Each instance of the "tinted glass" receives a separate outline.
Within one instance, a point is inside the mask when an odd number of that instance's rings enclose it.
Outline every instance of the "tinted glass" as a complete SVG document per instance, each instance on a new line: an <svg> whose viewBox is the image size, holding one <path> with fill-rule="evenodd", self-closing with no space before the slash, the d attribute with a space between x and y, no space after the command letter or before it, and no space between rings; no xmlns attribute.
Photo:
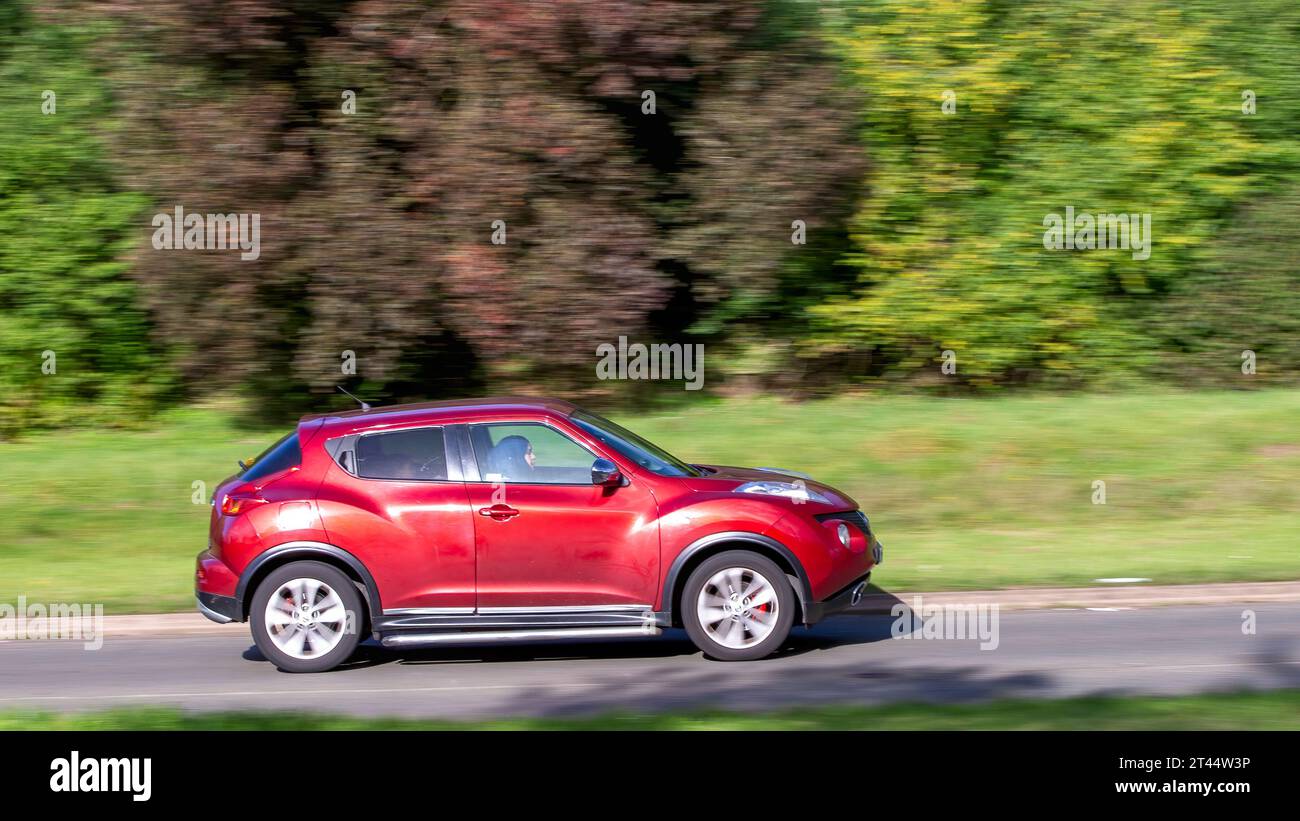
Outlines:
<svg viewBox="0 0 1300 821"><path fill-rule="evenodd" d="M276 442L252 460L248 467L239 477L245 481L253 482L278 472L300 465L302 460L297 431L294 430Z"/></svg>
<svg viewBox="0 0 1300 821"><path fill-rule="evenodd" d="M495 482L542 484L591 484L591 468L596 456L573 440L549 426L533 423L470 424L470 433L480 473L484 481Z"/></svg>
<svg viewBox="0 0 1300 821"><path fill-rule="evenodd" d="M414 480L447 480L446 454L443 428L420 428L411 430L362 435L358 438L355 447L358 475L364 478Z"/></svg>
<svg viewBox="0 0 1300 821"><path fill-rule="evenodd" d="M703 472L684 462L634 433L608 420L585 411L575 411L569 419L603 444L651 472L664 476L703 476Z"/></svg>

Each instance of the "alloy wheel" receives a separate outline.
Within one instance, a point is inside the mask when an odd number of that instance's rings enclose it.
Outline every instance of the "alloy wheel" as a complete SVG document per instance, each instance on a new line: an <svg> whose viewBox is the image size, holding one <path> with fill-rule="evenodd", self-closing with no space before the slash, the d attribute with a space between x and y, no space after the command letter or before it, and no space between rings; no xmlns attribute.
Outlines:
<svg viewBox="0 0 1300 821"><path fill-rule="evenodd" d="M336 591L320 580L308 578L296 578L284 582L268 600L265 611L266 632L278 649L297 659L315 659L332 651L342 640L348 628L348 615L345 605Z"/></svg>
<svg viewBox="0 0 1300 821"><path fill-rule="evenodd" d="M702 587L697 600L697 613L700 624L710 639L727 648L738 649L750 648L764 641L773 631L777 625L779 603L775 588L769 580L751 568L731 567L715 573Z"/></svg>

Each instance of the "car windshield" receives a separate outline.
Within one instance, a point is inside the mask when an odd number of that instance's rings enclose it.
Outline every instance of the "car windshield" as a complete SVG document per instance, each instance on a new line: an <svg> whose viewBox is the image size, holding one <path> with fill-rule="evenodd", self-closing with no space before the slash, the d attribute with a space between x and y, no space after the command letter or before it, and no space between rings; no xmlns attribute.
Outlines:
<svg viewBox="0 0 1300 821"><path fill-rule="evenodd" d="M574 411L570 418L576 424L599 441L647 470L662 476L703 476L703 472L679 459L634 433L608 420L585 411Z"/></svg>

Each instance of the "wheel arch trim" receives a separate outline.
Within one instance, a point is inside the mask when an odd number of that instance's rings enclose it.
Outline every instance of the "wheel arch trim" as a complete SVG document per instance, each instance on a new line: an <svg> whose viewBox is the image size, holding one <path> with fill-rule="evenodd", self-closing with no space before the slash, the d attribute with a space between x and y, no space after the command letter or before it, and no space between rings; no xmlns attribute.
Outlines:
<svg viewBox="0 0 1300 821"><path fill-rule="evenodd" d="M293 541L277 545L263 551L247 565L240 575L235 594L238 612L245 621L248 616L247 600L251 592L251 582L259 577L268 563L282 564L293 560L317 558L335 559L331 564L341 562L357 574L361 581L363 598L372 615L382 613L382 606L378 588L372 576L365 566L356 556L334 545L312 541Z"/></svg>
<svg viewBox="0 0 1300 821"><path fill-rule="evenodd" d="M696 558L703 560L702 553L716 553L719 545L730 543L745 542L760 546L779 555L794 571L794 576L787 575L791 580L802 614L806 617L812 600L811 585L806 572L796 554L782 543L773 538L749 531L724 531L699 538L680 551L672 563L664 579L662 606L663 610L656 612L656 620L663 626L672 626L676 616L674 606L686 579L681 571Z"/></svg>

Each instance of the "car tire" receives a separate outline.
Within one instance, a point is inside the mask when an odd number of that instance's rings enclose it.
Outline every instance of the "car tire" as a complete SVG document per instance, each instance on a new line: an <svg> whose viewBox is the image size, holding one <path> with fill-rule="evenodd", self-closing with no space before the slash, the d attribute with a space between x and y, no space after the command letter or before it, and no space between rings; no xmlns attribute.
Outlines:
<svg viewBox="0 0 1300 821"><path fill-rule="evenodd" d="M320 562L300 561L287 564L272 571L257 587L250 604L250 620L253 639L263 655L283 671L299 673L322 672L336 667L350 657L361 640L360 626L366 622L362 598L354 582L337 568Z"/></svg>
<svg viewBox="0 0 1300 821"><path fill-rule="evenodd" d="M768 656L784 643L792 627L797 604L794 592L784 571L770 559L749 551L733 550L708 558L691 573L683 589L680 605L683 625L694 644L709 657L725 661L755 660Z"/></svg>

